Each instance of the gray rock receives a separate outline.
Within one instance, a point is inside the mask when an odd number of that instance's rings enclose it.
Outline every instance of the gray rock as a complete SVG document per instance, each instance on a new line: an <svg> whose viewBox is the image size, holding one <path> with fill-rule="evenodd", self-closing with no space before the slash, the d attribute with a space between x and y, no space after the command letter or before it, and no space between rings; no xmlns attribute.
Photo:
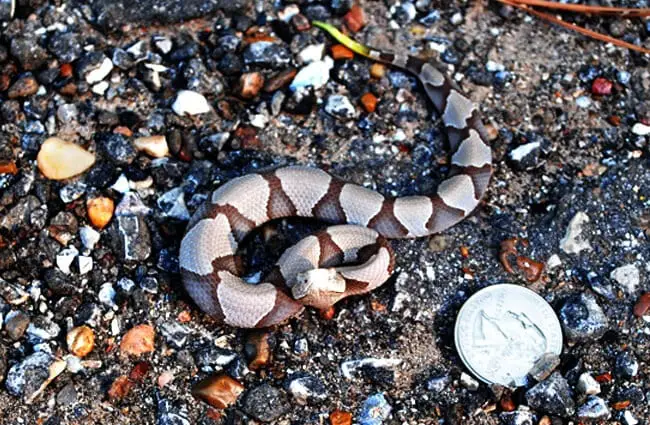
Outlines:
<svg viewBox="0 0 650 425"><path fill-rule="evenodd" d="M389 417L393 407L387 401L383 393L379 393L373 395L366 399L362 406L358 416L358 421L359 425L382 425Z"/></svg>
<svg viewBox="0 0 650 425"><path fill-rule="evenodd" d="M566 380L559 372L554 372L548 379L537 384L526 392L526 399L529 406L533 409L550 414L564 417L568 417L574 414L575 410L575 404L572 392Z"/></svg>
<svg viewBox="0 0 650 425"><path fill-rule="evenodd" d="M584 404L579 407L577 411L577 416L580 420L593 421L597 421L609 419L611 417L611 413L606 403L602 398L593 395L588 397Z"/></svg>
<svg viewBox="0 0 650 425"><path fill-rule="evenodd" d="M151 239L148 227L143 217L133 216L116 216L110 228L111 238L114 246L125 261L144 261L151 255Z"/></svg>
<svg viewBox="0 0 650 425"><path fill-rule="evenodd" d="M29 294L21 286L6 281L0 278L0 295L8 304L17 305L23 304L25 302L29 299Z"/></svg>
<svg viewBox="0 0 650 425"><path fill-rule="evenodd" d="M76 71L80 77L85 80L88 84L93 84L102 80L111 72L113 65L111 61L103 52L97 51L90 52L87 52L82 58L77 61L76 67Z"/></svg>
<svg viewBox="0 0 650 425"><path fill-rule="evenodd" d="M560 310L559 317L565 334L568 339L575 342L593 340L601 338L608 328L608 321L602 309L592 294L586 293L582 293L568 298Z"/></svg>
<svg viewBox="0 0 650 425"><path fill-rule="evenodd" d="M544 353L535 363L533 367L529 372L529 375L534 379L539 382L544 380L549 377L554 370L559 366L560 362L559 356L553 353Z"/></svg>
<svg viewBox="0 0 650 425"><path fill-rule="evenodd" d="M86 191L87 185L81 181L77 181L62 187L59 192L59 195L62 201L67 204L76 200L80 198Z"/></svg>
<svg viewBox="0 0 650 425"><path fill-rule="evenodd" d="M20 311L13 311L8 313L5 319L5 329L10 339L16 341L22 337L30 323L30 317L26 314Z"/></svg>
<svg viewBox="0 0 650 425"><path fill-rule="evenodd" d="M185 221L189 220L190 216L189 212L185 203L183 189L179 187L170 190L161 195L157 200L157 204L163 215L163 216L181 221Z"/></svg>
<svg viewBox="0 0 650 425"><path fill-rule="evenodd" d="M26 333L30 343L36 344L51 340L57 337L61 331L61 329L59 325L44 316L37 316L32 320L27 329Z"/></svg>
<svg viewBox="0 0 650 425"><path fill-rule="evenodd" d="M580 211L570 220L564 237L560 242L560 247L566 254L577 254L584 250L592 250L590 242L583 234L585 224L591 222L589 217L585 212Z"/></svg>
<svg viewBox="0 0 650 425"><path fill-rule="evenodd" d="M11 367L6 377L5 385L9 393L15 396L25 396L26 398L30 395L38 391L42 384L47 381L49 374L49 368L54 359L51 354L43 352L37 352L28 356L20 362Z"/></svg>
<svg viewBox="0 0 650 425"><path fill-rule="evenodd" d="M262 422L270 422L277 419L289 410L289 406L285 396L282 391L265 383L250 390L247 394L242 404L242 409L245 413Z"/></svg>
<svg viewBox="0 0 650 425"><path fill-rule="evenodd" d="M632 264L628 264L614 269L610 274L610 278L617 282L618 286L629 295L633 295L637 292L640 282L640 273L638 268Z"/></svg>
<svg viewBox="0 0 650 425"><path fill-rule="evenodd" d="M614 371L617 376L624 379L634 378L638 373L639 369L639 365L638 361L636 357L632 352L628 351L624 351L618 355L616 359Z"/></svg>
<svg viewBox="0 0 650 425"><path fill-rule="evenodd" d="M305 405L309 403L317 403L326 399L328 394L326 387L320 379L312 375L305 373L297 373L288 377L285 383L285 387L298 403L302 405Z"/></svg>
<svg viewBox="0 0 650 425"><path fill-rule="evenodd" d="M325 111L331 115L339 118L348 120L355 118L358 114L356 109L347 97L342 95L332 95L327 98L325 107Z"/></svg>
<svg viewBox="0 0 650 425"><path fill-rule="evenodd" d="M220 368L229 364L237 358L237 354L232 351L217 347L213 345L209 345L198 350L195 354L195 363L200 369L206 372L210 372L215 370L215 368Z"/></svg>
<svg viewBox="0 0 650 425"><path fill-rule="evenodd" d="M57 393L56 400L57 404L62 407L69 406L76 404L77 400L77 392L73 384L70 383L65 386Z"/></svg>
<svg viewBox="0 0 650 425"><path fill-rule="evenodd" d="M40 46L37 39L30 37L14 37L11 41L11 53L20 63L23 69L29 71L38 69L46 63L48 56L46 50Z"/></svg>
<svg viewBox="0 0 650 425"><path fill-rule="evenodd" d="M82 47L83 38L79 34L72 32L58 32L58 31L51 35L48 44L48 50L58 58L63 63L71 63L80 57L83 52Z"/></svg>
<svg viewBox="0 0 650 425"><path fill-rule="evenodd" d="M244 62L249 65L255 65L273 68L273 69L282 68L290 63L292 56L288 48L282 44L275 43L267 41L258 41L248 45L243 53Z"/></svg>
<svg viewBox="0 0 650 425"><path fill-rule="evenodd" d="M137 157L137 151L131 142L122 135L117 133L100 133L96 138L98 142L98 145L102 152L110 158L115 163L119 165L124 165L129 164Z"/></svg>
<svg viewBox="0 0 650 425"><path fill-rule="evenodd" d="M189 334L189 330L187 327L180 324L174 321L161 323L160 330L167 343L174 348L179 349L183 348L187 341Z"/></svg>

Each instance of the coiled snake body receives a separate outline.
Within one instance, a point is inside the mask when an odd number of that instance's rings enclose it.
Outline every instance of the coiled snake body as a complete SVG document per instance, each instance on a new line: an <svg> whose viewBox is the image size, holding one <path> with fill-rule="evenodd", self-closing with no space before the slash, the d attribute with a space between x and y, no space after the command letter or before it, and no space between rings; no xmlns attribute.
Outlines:
<svg viewBox="0 0 650 425"><path fill-rule="evenodd" d="M442 117L451 151L450 175L441 182L433 195L389 198L369 189L343 181L319 169L302 167L287 167L264 173L246 175L232 180L217 189L191 219L180 247L180 267L185 288L199 307L222 323L241 328L266 327L281 323L298 314L307 306L326 309L344 297L365 293L384 283L393 272L393 253L385 238L415 238L441 232L465 218L478 204L487 188L492 172L492 154L477 109L435 62L427 62L412 56L384 53L357 44L326 24L317 24L362 55L407 71L417 76L430 101ZM273 272L261 284L251 285L240 278L242 270L236 253L240 242L253 229L273 219L292 216L311 217L338 225L306 238L287 250L279 259Z"/></svg>

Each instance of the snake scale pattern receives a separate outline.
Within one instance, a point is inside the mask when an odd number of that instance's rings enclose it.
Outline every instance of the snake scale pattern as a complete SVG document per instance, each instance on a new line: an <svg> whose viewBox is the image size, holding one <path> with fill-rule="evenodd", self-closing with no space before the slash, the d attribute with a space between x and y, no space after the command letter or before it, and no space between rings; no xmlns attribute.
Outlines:
<svg viewBox="0 0 650 425"><path fill-rule="evenodd" d="M200 309L222 323L239 328L260 328L279 324L301 313L306 305L325 310L343 298L368 292L384 283L392 275L394 264L393 254L387 239L421 237L441 232L467 217L477 206L486 190L492 174L492 153L477 109L441 69L439 64L403 54L384 53L358 44L330 27L327 31L340 41L356 47L355 51L371 59L406 71L416 76L444 124L451 154L450 173L432 195L389 198L367 188L343 181L320 169L303 167L287 167L259 174L250 174L231 180L217 189L191 219L180 247L180 269L185 288ZM294 216L315 218L335 225L302 240L282 254L273 271L258 285L249 284L240 277L243 271L237 252L240 243L253 229L271 220Z"/></svg>

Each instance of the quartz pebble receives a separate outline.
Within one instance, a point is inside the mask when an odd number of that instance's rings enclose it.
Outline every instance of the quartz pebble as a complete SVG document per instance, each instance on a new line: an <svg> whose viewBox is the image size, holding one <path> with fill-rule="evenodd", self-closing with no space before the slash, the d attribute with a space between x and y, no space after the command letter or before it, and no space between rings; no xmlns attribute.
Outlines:
<svg viewBox="0 0 650 425"><path fill-rule="evenodd" d="M598 395L601 391L600 384L592 377L590 373L584 372L586 373L581 374L576 385L576 390L581 393L587 395Z"/></svg>
<svg viewBox="0 0 650 425"><path fill-rule="evenodd" d="M361 425L382 425L389 417L393 408L386 399L383 393L378 393L367 398L362 405L358 418L358 423Z"/></svg>
<svg viewBox="0 0 650 425"><path fill-rule="evenodd" d="M179 116L190 115L197 115L210 112L210 106L203 95L194 91L188 90L179 91L171 109Z"/></svg>
<svg viewBox="0 0 650 425"><path fill-rule="evenodd" d="M51 137L44 141L39 151L37 158L38 167L45 177L54 180L62 180L70 178L83 173L93 165L95 161L95 155L87 151L81 147L73 143L65 141L56 137Z"/></svg>
<svg viewBox="0 0 650 425"><path fill-rule="evenodd" d="M93 350L95 337L93 330L87 326L80 326L72 329L66 334L66 341L69 351L76 356L82 358L89 354Z"/></svg>
<svg viewBox="0 0 650 425"><path fill-rule="evenodd" d="M591 250L592 248L589 240L584 237L583 233L584 225L590 222L589 216L583 212L578 212L570 221L564 237L560 243L560 247L566 254L577 254L584 250Z"/></svg>
<svg viewBox="0 0 650 425"><path fill-rule="evenodd" d="M169 149L165 135L155 135L153 136L139 137L134 139L133 143L135 147L138 151L142 151L151 156L155 158L161 158L167 156L169 153Z"/></svg>
<svg viewBox="0 0 650 425"><path fill-rule="evenodd" d="M640 274L639 270L634 264L628 264L623 266L618 267L610 273L610 278L617 282L620 287L629 295L635 295L638 289L640 282Z"/></svg>

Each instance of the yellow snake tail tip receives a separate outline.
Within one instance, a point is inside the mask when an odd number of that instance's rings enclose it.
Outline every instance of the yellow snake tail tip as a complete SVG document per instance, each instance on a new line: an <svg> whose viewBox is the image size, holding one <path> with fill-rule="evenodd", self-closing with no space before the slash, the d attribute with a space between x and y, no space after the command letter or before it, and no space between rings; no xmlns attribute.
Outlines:
<svg viewBox="0 0 650 425"><path fill-rule="evenodd" d="M370 49L354 40L341 32L334 26L324 22L320 21L312 21L312 25L321 29L325 31L329 34L340 43L342 44L354 52L365 57L369 57Z"/></svg>

